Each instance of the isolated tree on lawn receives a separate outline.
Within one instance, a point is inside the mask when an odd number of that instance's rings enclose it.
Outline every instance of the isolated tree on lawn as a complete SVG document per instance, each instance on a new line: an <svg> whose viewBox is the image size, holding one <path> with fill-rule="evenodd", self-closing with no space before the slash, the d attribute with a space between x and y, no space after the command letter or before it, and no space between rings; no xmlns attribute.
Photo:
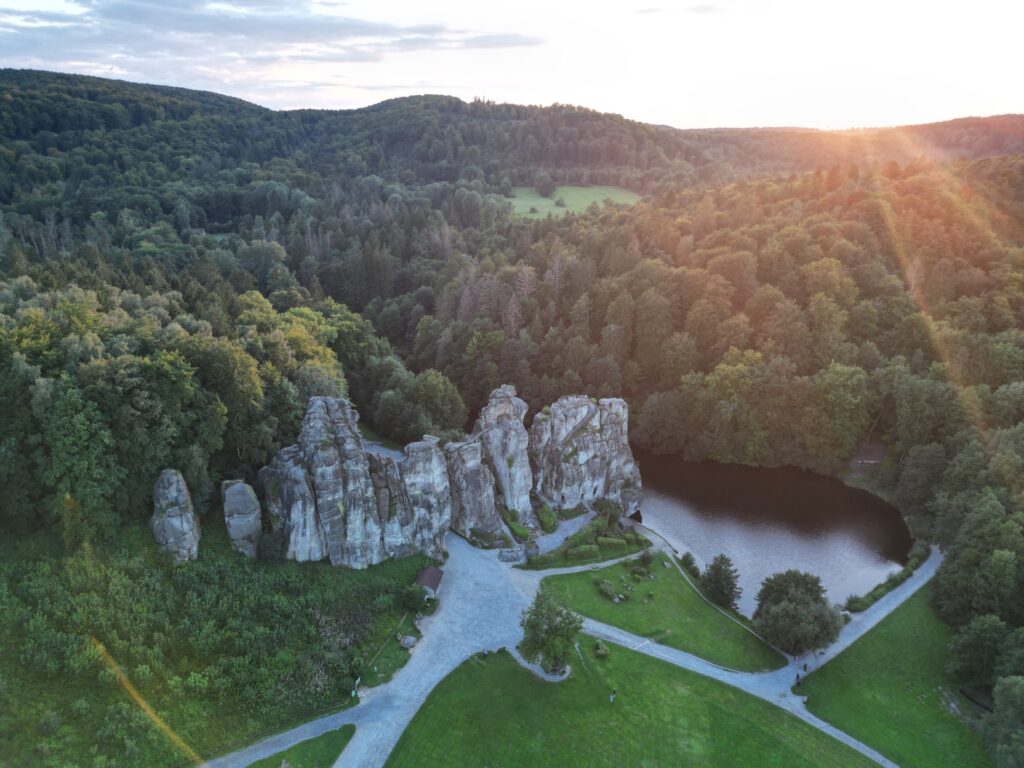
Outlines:
<svg viewBox="0 0 1024 768"><path fill-rule="evenodd" d="M738 585L738 572L730 558L724 554L718 554L702 574L702 586L709 597L720 606L730 609L734 609L742 592Z"/></svg>
<svg viewBox="0 0 1024 768"><path fill-rule="evenodd" d="M531 661L540 663L546 670L558 672L564 670L576 636L582 628L582 617L559 601L543 591L539 591L531 606L523 612L521 622L524 632L524 637L519 647L524 657Z"/></svg>
<svg viewBox="0 0 1024 768"><path fill-rule="evenodd" d="M757 597L757 606L753 618L757 629L768 642L789 654L798 655L826 647L836 640L842 625L840 614L827 600L820 579L815 575L794 570L787 570L764 579Z"/></svg>

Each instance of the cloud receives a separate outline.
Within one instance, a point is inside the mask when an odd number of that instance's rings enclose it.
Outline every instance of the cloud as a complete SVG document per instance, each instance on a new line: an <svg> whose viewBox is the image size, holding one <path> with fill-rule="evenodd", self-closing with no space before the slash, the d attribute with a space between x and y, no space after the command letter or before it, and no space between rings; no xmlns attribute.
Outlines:
<svg viewBox="0 0 1024 768"><path fill-rule="evenodd" d="M718 12L719 8L717 6L710 4L696 4L688 7L686 10L691 13L700 14L709 14Z"/></svg>
<svg viewBox="0 0 1024 768"><path fill-rule="evenodd" d="M74 11L0 9L0 65L65 70L248 94L266 93L279 83L298 83L307 88L338 87L344 84L322 65L313 70L320 74L281 78L276 72L312 64L326 65L378 61L388 56L421 51L450 51L517 48L541 44L538 38L511 33L484 33L436 24L405 25L373 21L345 16L342 4L301 0L288 4L266 0L78 0Z"/></svg>

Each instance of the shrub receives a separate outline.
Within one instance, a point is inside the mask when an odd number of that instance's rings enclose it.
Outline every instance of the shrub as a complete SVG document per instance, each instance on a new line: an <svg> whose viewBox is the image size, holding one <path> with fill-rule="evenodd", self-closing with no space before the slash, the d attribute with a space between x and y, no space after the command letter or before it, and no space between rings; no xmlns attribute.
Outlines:
<svg viewBox="0 0 1024 768"><path fill-rule="evenodd" d="M679 559L681 566L695 579L700 579L700 570L694 556L691 552L685 552Z"/></svg>
<svg viewBox="0 0 1024 768"><path fill-rule="evenodd" d="M583 544L570 549L566 552L566 556L570 559L585 559L598 556L599 554L599 547L595 544Z"/></svg>
<svg viewBox="0 0 1024 768"><path fill-rule="evenodd" d="M595 645L594 652L596 657L600 659L604 659L608 657L609 653L609 649L602 641L598 640Z"/></svg>
<svg viewBox="0 0 1024 768"><path fill-rule="evenodd" d="M610 600L614 598L616 594L615 586L610 581L602 579L598 583L598 587L601 593Z"/></svg>
<svg viewBox="0 0 1024 768"><path fill-rule="evenodd" d="M616 503L608 499L598 499L594 504L594 508L599 515L608 518L610 522L617 522L622 515L622 508Z"/></svg>
<svg viewBox="0 0 1024 768"><path fill-rule="evenodd" d="M402 609L409 612L415 612L421 610L424 604L425 596L422 587L414 584L405 587L399 595L399 603Z"/></svg>
<svg viewBox="0 0 1024 768"><path fill-rule="evenodd" d="M546 533L554 532L558 525L558 520L554 511L545 503L537 513L541 528Z"/></svg>
<svg viewBox="0 0 1024 768"><path fill-rule="evenodd" d="M627 544L626 540L622 538L601 536L598 536L596 541L599 547L603 547L617 549L625 548Z"/></svg>
<svg viewBox="0 0 1024 768"><path fill-rule="evenodd" d="M653 562L654 556L651 550L647 549L640 553L639 558L639 562L646 567L650 567Z"/></svg>
<svg viewBox="0 0 1024 768"><path fill-rule="evenodd" d="M528 540L530 537L530 531L523 525L515 521L510 521L508 524L510 530L517 540L522 542Z"/></svg>
<svg viewBox="0 0 1024 768"><path fill-rule="evenodd" d="M630 571L631 575L638 580L645 579L651 574L647 568L638 565L631 568Z"/></svg>
<svg viewBox="0 0 1024 768"><path fill-rule="evenodd" d="M572 508L563 508L558 510L558 515L563 519L571 519L579 516L585 513L586 510L582 503Z"/></svg>

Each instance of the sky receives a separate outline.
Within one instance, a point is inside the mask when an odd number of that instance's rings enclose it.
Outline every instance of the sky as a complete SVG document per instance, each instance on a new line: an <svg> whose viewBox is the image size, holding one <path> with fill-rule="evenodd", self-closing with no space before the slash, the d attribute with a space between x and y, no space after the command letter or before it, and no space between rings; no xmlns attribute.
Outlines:
<svg viewBox="0 0 1024 768"><path fill-rule="evenodd" d="M0 66L64 71L217 91L277 109L361 107L394 97L430 93L530 104L570 103L681 128L732 126L795 126L841 128L911 124L964 116L1024 112L1024 92L1018 83L1024 67L1020 32L1024 25L1024 3L1019 0L709 0L705 2L530 0L496 3L479 0L350 0L0 0Z"/></svg>

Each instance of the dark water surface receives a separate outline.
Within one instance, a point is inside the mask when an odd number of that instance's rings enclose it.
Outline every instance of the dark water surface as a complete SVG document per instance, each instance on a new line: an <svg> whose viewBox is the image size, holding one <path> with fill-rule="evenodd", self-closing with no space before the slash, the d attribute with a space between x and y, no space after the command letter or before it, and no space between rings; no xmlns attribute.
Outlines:
<svg viewBox="0 0 1024 768"><path fill-rule="evenodd" d="M642 522L666 538L677 550L693 552L702 567L721 551L730 556L738 569L742 591L739 607L744 614L751 615L762 578L793 567L820 576L832 602L843 602L850 594L863 594L903 565L913 540L897 509L869 493L850 488L838 480L792 468L765 469L709 462L688 462L676 456L657 456L641 452L637 454L646 495L641 508Z"/></svg>

